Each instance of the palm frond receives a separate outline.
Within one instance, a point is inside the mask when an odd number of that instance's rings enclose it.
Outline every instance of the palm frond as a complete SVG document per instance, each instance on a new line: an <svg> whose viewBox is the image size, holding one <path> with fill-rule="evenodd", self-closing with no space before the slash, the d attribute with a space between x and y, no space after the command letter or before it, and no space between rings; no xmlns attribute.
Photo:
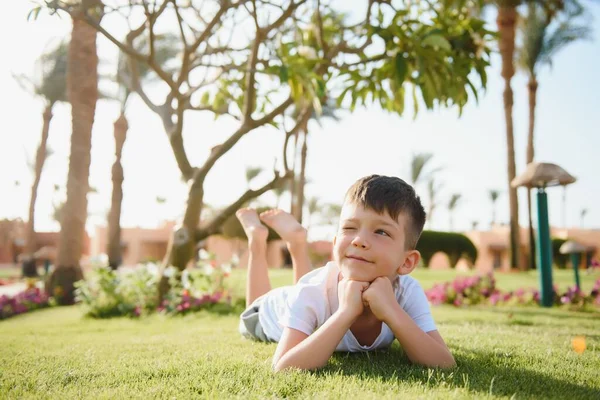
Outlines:
<svg viewBox="0 0 600 400"><path fill-rule="evenodd" d="M565 1L561 10L552 9L545 3L531 2L528 6L528 15L520 27L523 39L523 43L518 55L518 64L534 76L538 67L546 64L551 66L553 56L567 45L577 40L590 38L592 32L585 23L587 16L582 6L575 0Z"/></svg>
<svg viewBox="0 0 600 400"><path fill-rule="evenodd" d="M449 210L453 210L458 204L462 196L461 194L453 194L450 199L449 203L448 204L448 208Z"/></svg>
<svg viewBox="0 0 600 400"><path fill-rule="evenodd" d="M550 35L544 42L540 56L539 62L542 64L547 64L551 65L551 61L553 56L567 45L577 40L590 39L591 37L591 29L587 26L576 26L572 25L568 22L564 22L554 31Z"/></svg>
<svg viewBox="0 0 600 400"><path fill-rule="evenodd" d="M428 153L421 153L412 155L411 164L411 179L413 184L417 183L422 176L423 176L423 172L426 166L432 158L434 154Z"/></svg>
<svg viewBox="0 0 600 400"><path fill-rule="evenodd" d="M135 73L141 81L148 80L152 80L153 77L151 68L145 63L138 62L122 52L120 52L117 64L117 71L114 77L115 81L122 87L124 100L125 102L129 94L132 83L132 74ZM176 70L170 64L180 52L178 44L179 40L177 36L173 34L168 33L154 36L154 59L157 65L161 66L166 72L172 74ZM136 51L145 54L149 54L149 42L146 37L142 37L134 42L134 47Z"/></svg>
<svg viewBox="0 0 600 400"><path fill-rule="evenodd" d="M493 203L499 198L500 192L497 190L491 190L489 191L490 197Z"/></svg>

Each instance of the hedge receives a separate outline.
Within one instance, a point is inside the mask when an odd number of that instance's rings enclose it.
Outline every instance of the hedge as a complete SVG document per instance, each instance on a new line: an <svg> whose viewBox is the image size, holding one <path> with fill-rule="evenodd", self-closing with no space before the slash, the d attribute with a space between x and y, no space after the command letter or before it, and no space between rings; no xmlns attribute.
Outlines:
<svg viewBox="0 0 600 400"><path fill-rule="evenodd" d="M469 238L462 234L449 232L429 231L425 230L422 234L417 244L416 248L421 254L425 266L428 266L434 254L438 252L444 252L449 258L451 267L454 268L461 258L467 259L471 264L475 264L478 254L477 249Z"/></svg>

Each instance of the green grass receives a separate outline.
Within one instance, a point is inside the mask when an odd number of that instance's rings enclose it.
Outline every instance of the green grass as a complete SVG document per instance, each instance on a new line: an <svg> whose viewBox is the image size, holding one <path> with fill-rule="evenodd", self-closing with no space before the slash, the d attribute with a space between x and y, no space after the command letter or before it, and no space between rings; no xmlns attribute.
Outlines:
<svg viewBox="0 0 600 400"><path fill-rule="evenodd" d="M19 267L9 266L8 267L4 267L0 268L0 279L11 278L19 278L21 275L21 270Z"/></svg>
<svg viewBox="0 0 600 400"><path fill-rule="evenodd" d="M511 272L511 273L496 272L494 275L496 279L496 284L499 289L503 291L507 291L514 290L520 287L527 288L533 287L539 288L539 275L537 271L529 271L524 273ZM474 271L466 272L458 272L455 270L432 270L420 268L414 271L411 275L417 279L425 289L429 289L435 284L453 280L459 276L466 276L478 274ZM553 269L553 282L562 290L566 290L567 287L574 286L574 275L572 270L565 270ZM276 269L270 271L271 281L274 287L293 284L293 277L290 269ZM580 278L583 290L588 293L592 288L596 280L600 278L600 272L596 272L589 274L585 271L580 271ZM244 293L245 278L246 270L234 270L232 276L232 283L237 293Z"/></svg>
<svg viewBox="0 0 600 400"><path fill-rule="evenodd" d="M458 309L447 306L433 308L434 318L457 360L458 367L448 372L412 366L397 343L388 351L363 354L336 354L325 369L315 372L289 372L276 375L270 371L270 361L276 345L243 340L237 332L238 316L203 312L182 317L153 316L136 320L121 318L102 320L83 318L80 306L41 310L0 322L0 398L276 398L495 398L555 398L586 399L597 398L600 391L600 313L594 314L532 308L480 308ZM290 270L275 270L270 272L275 286L291 283ZM587 349L581 356L571 349L571 340L577 334L587 338ZM434 271L418 271L417 278L424 278L424 286L439 280L429 276ZM237 292L244 286L243 276L237 271L232 280ZM519 279L509 274L498 279L507 285L520 283Z"/></svg>

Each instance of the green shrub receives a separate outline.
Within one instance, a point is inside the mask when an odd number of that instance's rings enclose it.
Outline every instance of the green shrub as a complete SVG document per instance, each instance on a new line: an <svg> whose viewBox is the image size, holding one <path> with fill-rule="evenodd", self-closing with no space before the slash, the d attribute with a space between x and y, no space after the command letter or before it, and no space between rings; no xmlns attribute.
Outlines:
<svg viewBox="0 0 600 400"><path fill-rule="evenodd" d="M107 266L94 268L87 279L76 283L76 294L77 300L84 304L86 315L97 318L105 318L124 315L135 316L151 312L158 306L158 293L157 288L158 274L149 267L141 267L130 271L114 270Z"/></svg>
<svg viewBox="0 0 600 400"><path fill-rule="evenodd" d="M449 258L451 267L454 268L460 259L464 258L474 265L478 255L476 247L469 238L461 234L448 232L428 231L423 232L417 244L416 248L422 255L424 266L428 266L434 254L438 252L444 252Z"/></svg>
<svg viewBox="0 0 600 400"><path fill-rule="evenodd" d="M561 254L559 250L560 248L567 240L559 238L552 238L551 240L552 250L553 264L557 266L560 269L565 269L567 262L569 256L565 254Z"/></svg>

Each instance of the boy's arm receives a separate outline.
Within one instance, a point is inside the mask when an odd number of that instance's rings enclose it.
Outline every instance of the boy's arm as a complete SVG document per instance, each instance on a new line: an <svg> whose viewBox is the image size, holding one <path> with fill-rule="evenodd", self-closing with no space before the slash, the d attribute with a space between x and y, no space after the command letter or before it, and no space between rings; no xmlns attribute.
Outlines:
<svg viewBox="0 0 600 400"><path fill-rule="evenodd" d="M439 367L448 368L456 365L453 357L437 330L426 333L420 328L403 308L397 303L389 278L377 278L363 294L363 298L368 302L369 306L376 317L388 325L411 361L429 367Z"/></svg>
<svg viewBox="0 0 600 400"><path fill-rule="evenodd" d="M454 358L437 330L431 331L426 333L422 331L398 303L392 305L393 310L388 318L384 321L390 328L400 343L403 349L411 361L429 367L435 367L450 368L456 366Z"/></svg>
<svg viewBox="0 0 600 400"><path fill-rule="evenodd" d="M303 369L316 369L325 365L333 353L347 331L355 319L351 314L338 311L333 314L322 326L309 336L302 332L291 328L285 328L276 350L273 360L273 369L276 372L292 367Z"/></svg>
<svg viewBox="0 0 600 400"><path fill-rule="evenodd" d="M362 294L370 284L363 282L343 280L338 284L338 291L339 307L325 323L309 336L298 330L287 327L284 330L273 359L273 368L276 372L292 367L303 369L315 369L325 365L348 330L364 309Z"/></svg>

